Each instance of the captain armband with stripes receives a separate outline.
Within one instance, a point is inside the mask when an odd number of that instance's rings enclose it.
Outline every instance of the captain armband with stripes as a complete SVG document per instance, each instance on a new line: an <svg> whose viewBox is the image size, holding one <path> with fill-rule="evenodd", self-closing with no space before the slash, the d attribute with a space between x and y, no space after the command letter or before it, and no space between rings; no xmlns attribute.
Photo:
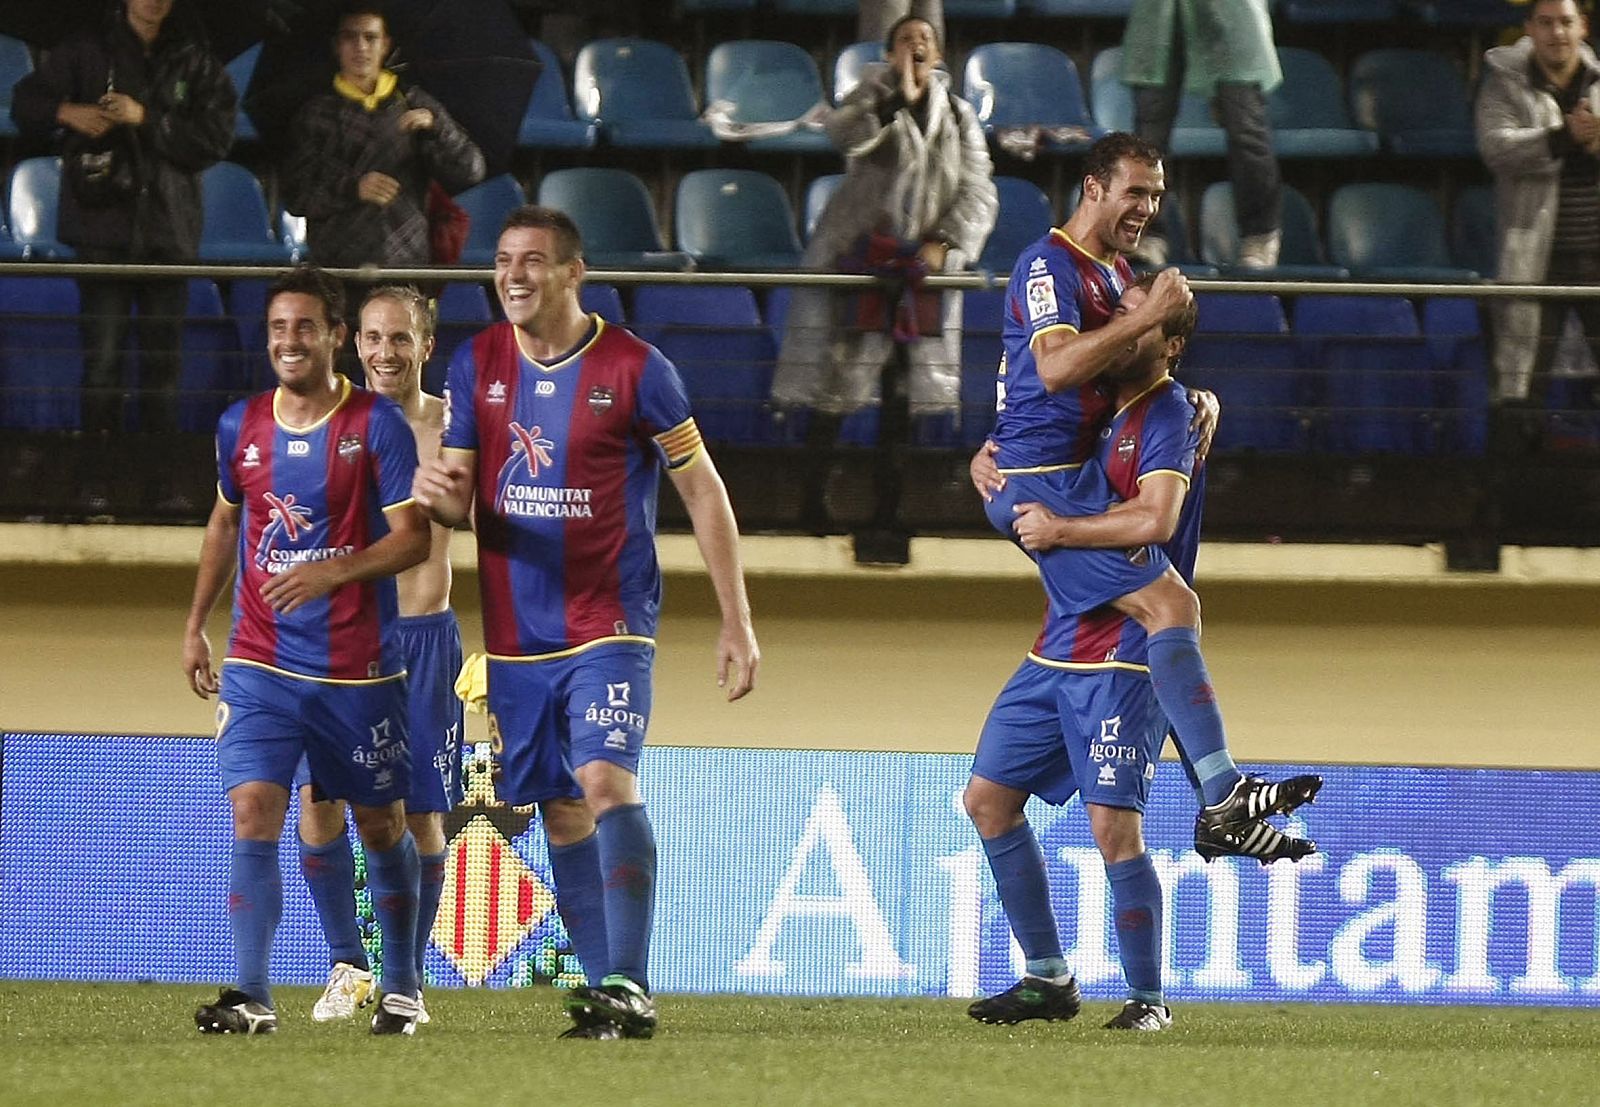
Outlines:
<svg viewBox="0 0 1600 1107"><path fill-rule="evenodd" d="M654 436L654 440L662 450L669 470L681 469L693 463L699 455L703 447L702 438L694 419L690 417L677 425Z"/></svg>

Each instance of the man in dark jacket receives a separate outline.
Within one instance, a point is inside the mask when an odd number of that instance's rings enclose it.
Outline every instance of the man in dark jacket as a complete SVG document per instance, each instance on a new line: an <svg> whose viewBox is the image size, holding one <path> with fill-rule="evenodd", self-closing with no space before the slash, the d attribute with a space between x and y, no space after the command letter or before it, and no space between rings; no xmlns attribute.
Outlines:
<svg viewBox="0 0 1600 1107"><path fill-rule="evenodd" d="M232 142L237 97L225 70L201 43L187 36L170 16L175 0L127 0L114 6L103 26L78 33L47 52L38 68L16 85L12 114L20 128L38 134L59 134L64 166L57 235L87 263L191 263L197 255L202 223L201 172L226 154ZM186 284L182 279L80 280L83 340L86 354L83 426L88 431L109 432L123 427L120 352L134 307L142 360L140 429L157 432L175 431L181 324L186 305Z"/></svg>

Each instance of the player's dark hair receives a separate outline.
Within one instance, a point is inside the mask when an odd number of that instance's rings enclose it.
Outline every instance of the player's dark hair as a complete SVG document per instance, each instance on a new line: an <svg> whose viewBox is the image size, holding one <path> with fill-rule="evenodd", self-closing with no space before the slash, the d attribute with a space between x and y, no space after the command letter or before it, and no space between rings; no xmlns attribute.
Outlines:
<svg viewBox="0 0 1600 1107"><path fill-rule="evenodd" d="M312 296L322 303L327 324L331 328L336 327L344 321L346 305L345 295L341 283L316 266L303 264L296 267L273 283L268 289L266 302L269 306L279 295L296 293Z"/></svg>
<svg viewBox="0 0 1600 1107"><path fill-rule="evenodd" d="M345 0L338 8L335 28L341 28L347 19L362 16L376 16L383 24L385 35L392 35L385 3L380 0Z"/></svg>
<svg viewBox="0 0 1600 1107"><path fill-rule="evenodd" d="M1183 310L1162 320L1162 338L1170 339L1174 337L1182 338L1184 345L1180 353L1169 360L1169 372L1177 368L1183 352L1185 352L1197 326L1198 310L1196 302L1192 300ZM1138 277L1129 287L1142 289L1147 293L1152 289L1158 274L1157 272L1146 272Z"/></svg>
<svg viewBox="0 0 1600 1107"><path fill-rule="evenodd" d="M884 43L885 54L892 52L896 35L903 25L913 22L919 22L927 24L932 32L935 44L942 54L943 47L938 29L929 19L912 13L899 18L891 25L886 33Z"/></svg>
<svg viewBox="0 0 1600 1107"><path fill-rule="evenodd" d="M1587 20L1593 13L1593 0L1572 0L1579 15ZM1542 3L1557 2L1557 0L1531 0L1527 5L1527 13L1525 17L1525 23L1532 20L1536 10Z"/></svg>
<svg viewBox="0 0 1600 1107"><path fill-rule="evenodd" d="M429 300L414 286L407 284L386 284L374 288L367 293L356 316L358 327L360 316L367 306L378 299L386 299L398 303L410 311L417 322L420 336L425 341L433 337L435 326L434 310Z"/></svg>
<svg viewBox="0 0 1600 1107"><path fill-rule="evenodd" d="M1162 160L1162 153L1155 145L1128 132L1111 132L1094 143L1086 155L1083 170L1084 178L1093 177L1109 188L1118 165L1122 160L1132 160L1151 167L1159 165Z"/></svg>
<svg viewBox="0 0 1600 1107"><path fill-rule="evenodd" d="M513 229L546 229L552 231L559 256L556 260L566 262L581 257L583 251L581 234L575 222L564 212L556 208L538 205L523 205L513 210L506 218L501 229L501 234Z"/></svg>

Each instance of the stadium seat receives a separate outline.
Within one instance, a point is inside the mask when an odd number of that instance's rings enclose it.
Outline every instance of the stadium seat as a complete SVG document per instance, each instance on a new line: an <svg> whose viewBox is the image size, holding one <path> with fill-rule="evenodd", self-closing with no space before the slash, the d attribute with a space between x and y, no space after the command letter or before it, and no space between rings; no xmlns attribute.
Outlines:
<svg viewBox="0 0 1600 1107"><path fill-rule="evenodd" d="M1379 145L1378 136L1372 131L1358 128L1348 114L1339 77L1326 57L1307 48L1279 47L1278 52L1284 80L1267 98L1269 114L1274 132L1274 148L1281 158L1340 158L1361 156L1377 152Z"/></svg>
<svg viewBox="0 0 1600 1107"><path fill-rule="evenodd" d="M734 269L794 268L800 262L801 248L796 232L794 216L782 187L766 174L750 170L714 169L689 172L680 181L676 192L675 219L677 246L692 256L699 267Z"/></svg>
<svg viewBox="0 0 1600 1107"><path fill-rule="evenodd" d="M1445 446L1438 409L1442 375L1437 371L1410 301L1400 297L1307 295L1299 298L1295 308L1294 329L1305 365L1319 384L1319 448L1337 454L1422 454L1436 452Z"/></svg>
<svg viewBox="0 0 1600 1107"><path fill-rule="evenodd" d="M827 102L817 66L810 54L793 43L763 40L742 40L717 44L707 59L705 73L705 97L708 110L725 103L730 120L745 124L780 122L799 119ZM754 151L796 152L833 152L833 145L825 132L818 128L801 128L786 134L752 139L740 144Z"/></svg>
<svg viewBox="0 0 1600 1107"><path fill-rule="evenodd" d="M615 285L586 281L580 288L580 303L584 311L598 314L609 323L621 324L627 321L620 293Z"/></svg>
<svg viewBox="0 0 1600 1107"><path fill-rule="evenodd" d="M251 171L235 163L223 161L212 165L201 175L203 219L199 256L202 261L277 264L291 262L293 253L274 230L261 185Z"/></svg>
<svg viewBox="0 0 1600 1107"><path fill-rule="evenodd" d="M1007 176L997 176L993 178L999 198L999 209L995 225L977 261L978 269L998 274L1008 274L1022 251L1049 231L1055 221L1047 195L1036 185L1025 179Z"/></svg>
<svg viewBox="0 0 1600 1107"><path fill-rule="evenodd" d="M453 199L468 212L470 220L467 240L458 262L464 266L492 266L502 225L508 213L527 202L525 195L515 176L502 174L483 181L459 194Z"/></svg>
<svg viewBox="0 0 1600 1107"><path fill-rule="evenodd" d="M804 209L804 237L809 242L819 218L844 178L844 174L827 174L814 179L807 188Z"/></svg>
<svg viewBox="0 0 1600 1107"><path fill-rule="evenodd" d="M576 59L574 81L575 108L578 119L598 123L607 141L616 146L642 148L712 148L720 143L707 124L700 120L689 75L682 57L674 48L663 43L639 38L610 38L590 42L581 49Z"/></svg>
<svg viewBox="0 0 1600 1107"><path fill-rule="evenodd" d="M1379 183L1345 185L1335 190L1329 202L1328 227L1329 254L1333 263L1348 268L1353 276L1362 280L1437 281L1476 281L1479 274L1453 265L1446 245L1443 216L1431 195L1408 185Z"/></svg>
<svg viewBox="0 0 1600 1107"><path fill-rule="evenodd" d="M15 84L32 71L33 67L29 50L25 43L5 35L0 35L0 138L9 138L19 133L11 117L12 94Z"/></svg>
<svg viewBox="0 0 1600 1107"><path fill-rule="evenodd" d="M1047 152L1080 154L1102 132L1087 111L1076 67L1064 52L1043 44L1010 42L981 45L969 53L963 75L963 94L976 111L980 123L991 137L1000 129L1025 127L1068 128L1081 132L1083 137L1060 141L1051 138L1041 149Z"/></svg>
<svg viewBox="0 0 1600 1107"><path fill-rule="evenodd" d="M1279 0L1276 13L1290 23L1338 24L1359 23L1381 23L1393 21L1398 15L1398 0Z"/></svg>
<svg viewBox="0 0 1600 1107"><path fill-rule="evenodd" d="M1501 28L1520 27L1527 15L1526 0L1403 0L1404 5L1413 17L1425 23L1440 26Z"/></svg>
<svg viewBox="0 0 1600 1107"><path fill-rule="evenodd" d="M1461 189L1456 196L1451 215L1450 234L1450 255L1455 265L1476 271L1488 279L1494 279L1498 266L1498 255L1494 190L1492 185L1476 185Z"/></svg>
<svg viewBox="0 0 1600 1107"><path fill-rule="evenodd" d="M1437 398L1442 432L1442 447L1448 451L1480 456L1486 448L1490 373L1488 352L1478 304L1468 297L1436 297L1423 302L1421 312L1422 328L1435 368L1440 374L1440 393Z"/></svg>
<svg viewBox="0 0 1600 1107"><path fill-rule="evenodd" d="M572 168L547 173L539 183L538 203L561 209L573 218L583 236L585 259L594 268L685 270L692 264L688 254L665 249L649 193L641 180L630 171L608 168Z"/></svg>
<svg viewBox="0 0 1600 1107"><path fill-rule="evenodd" d="M1385 149L1395 155L1410 157L1477 157L1477 143L1470 109L1471 95L1456 63L1447 55L1431 50L1393 48L1368 51L1357 58L1351 66L1349 80L1350 107L1355 123L1377 132Z"/></svg>
<svg viewBox="0 0 1600 1107"><path fill-rule="evenodd" d="M844 46L837 56L833 70L833 102L837 107L860 81L862 72L868 65L885 61L883 44L878 41L863 41Z"/></svg>
<svg viewBox="0 0 1600 1107"><path fill-rule="evenodd" d="M4 208L0 205L0 260L22 260L25 255L24 247L14 241L12 237L8 219Z"/></svg>
<svg viewBox="0 0 1600 1107"><path fill-rule="evenodd" d="M1268 294L1198 293L1195 300L1199 309L1196 333L1180 361L1178 376L1186 383L1216 392L1226 413L1219 425L1216 447L1221 450L1245 450L1267 452L1298 452L1308 447L1308 427L1303 413L1305 374L1298 368L1296 351L1278 297Z"/></svg>
<svg viewBox="0 0 1600 1107"><path fill-rule="evenodd" d="M187 311L181 331L182 364L179 381L180 394L178 412L179 427L184 431L209 434L215 431L217 419L231 402L253 390L246 371L246 361L239 347L237 329L225 313L220 293L215 282L203 277L188 281Z"/></svg>
<svg viewBox="0 0 1600 1107"><path fill-rule="evenodd" d="M75 252L57 239L57 219L59 204L61 161L55 157L35 157L19 161L12 169L8 186L7 211L12 240L21 250L23 257L36 260L66 260L75 256Z"/></svg>
<svg viewBox="0 0 1600 1107"><path fill-rule="evenodd" d="M1122 81L1122 51L1120 47L1112 47L1098 52L1091 65L1091 100L1095 122L1105 131L1133 131L1135 120L1134 90ZM1209 102L1202 96L1186 93L1181 98L1168 148L1172 157L1222 157L1226 151L1226 135L1212 118Z"/></svg>
<svg viewBox="0 0 1600 1107"><path fill-rule="evenodd" d="M771 6L778 11L802 15L825 16L837 16L848 15L854 17L858 11L858 0L772 0Z"/></svg>
<svg viewBox="0 0 1600 1107"><path fill-rule="evenodd" d="M262 44L257 42L228 62L225 69L231 81L240 105L235 119L234 143L253 142L259 138L259 133L252 120L242 105L262 49Z"/></svg>
<svg viewBox="0 0 1600 1107"><path fill-rule="evenodd" d="M776 353L773 336L762 321L751 289L735 286L645 286L635 291L633 324L639 336L657 346L676 366L690 396L701 432L714 441L747 444L770 440L767 405Z"/></svg>
<svg viewBox="0 0 1600 1107"><path fill-rule="evenodd" d="M997 398L997 369L1002 347L1002 326L1005 289L985 289L963 291L963 321L961 345L960 412L959 442L963 447L976 448L993 428Z"/></svg>
<svg viewBox="0 0 1600 1107"><path fill-rule="evenodd" d="M1104 18L1125 19L1131 13L1134 0L1020 0L1021 10L1042 16L1056 16L1080 18Z"/></svg>
<svg viewBox="0 0 1600 1107"><path fill-rule="evenodd" d="M1305 197L1291 186L1283 185L1281 201L1282 236L1279 265L1263 269L1236 269L1239 236L1231 182L1223 181L1210 184L1202 196L1200 215L1200 255L1204 261L1222 268L1231 277L1251 277L1273 280L1336 280L1349 278L1349 270L1328 263L1319 238L1313 212Z"/></svg>
<svg viewBox="0 0 1600 1107"><path fill-rule="evenodd" d="M595 145L599 129L594 121L579 121L574 115L568 95L561 63L552 50L542 41L530 39L529 44L540 65L540 71L520 123L517 142L519 148L588 148Z"/></svg>
<svg viewBox="0 0 1600 1107"><path fill-rule="evenodd" d="M0 277L0 427L35 430L77 429L81 424L80 395L84 372L79 316L79 295L76 281L61 277Z"/></svg>
<svg viewBox="0 0 1600 1107"><path fill-rule="evenodd" d="M1007 18L1015 14L1019 0L944 0L942 7L944 15L947 19L979 18L988 19Z"/></svg>

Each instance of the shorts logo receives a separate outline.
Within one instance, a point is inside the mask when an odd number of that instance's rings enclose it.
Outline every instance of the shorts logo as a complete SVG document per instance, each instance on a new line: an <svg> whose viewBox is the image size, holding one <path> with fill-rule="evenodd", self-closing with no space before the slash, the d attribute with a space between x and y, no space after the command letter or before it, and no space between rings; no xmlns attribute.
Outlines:
<svg viewBox="0 0 1600 1107"><path fill-rule="evenodd" d="M1126 558L1130 564L1137 566L1146 566L1150 560L1149 548L1144 546L1129 548L1126 552Z"/></svg>
<svg viewBox="0 0 1600 1107"><path fill-rule="evenodd" d="M627 732L621 729L614 729L608 732L604 743L605 749L624 750L628 749Z"/></svg>
<svg viewBox="0 0 1600 1107"><path fill-rule="evenodd" d="M230 719L231 709L227 702L219 700L215 712L215 737L220 738Z"/></svg>
<svg viewBox="0 0 1600 1107"><path fill-rule="evenodd" d="M1116 770L1111 764L1106 764L1101 766L1098 774L1097 783L1099 787L1115 787L1117 782L1116 777Z"/></svg>
<svg viewBox="0 0 1600 1107"><path fill-rule="evenodd" d="M1156 773L1155 762L1147 762L1143 772L1144 778L1148 781L1153 781Z"/></svg>
<svg viewBox="0 0 1600 1107"><path fill-rule="evenodd" d="M607 683L607 696L608 706L627 708L630 704L631 689L630 682L625 681L620 683Z"/></svg>
<svg viewBox="0 0 1600 1107"><path fill-rule="evenodd" d="M1059 313L1054 286L1054 279L1047 274L1042 276L1030 277L1026 285L1025 294L1028 307L1029 322L1038 323L1047 319L1055 319Z"/></svg>
<svg viewBox="0 0 1600 1107"><path fill-rule="evenodd" d="M597 416L605 414L613 405L615 396L614 390L607 386L596 385L592 387L588 396L588 404L592 412Z"/></svg>
<svg viewBox="0 0 1600 1107"><path fill-rule="evenodd" d="M346 462L354 462L363 450L363 444L360 435L351 433L340 436L336 447L338 456Z"/></svg>
<svg viewBox="0 0 1600 1107"><path fill-rule="evenodd" d="M1112 718L1101 720L1100 742L1117 742L1120 738L1120 730L1121 720L1120 715Z"/></svg>
<svg viewBox="0 0 1600 1107"><path fill-rule="evenodd" d="M287 455L293 457L300 457L309 456L311 451L310 443L303 439L292 439L287 444Z"/></svg>
<svg viewBox="0 0 1600 1107"><path fill-rule="evenodd" d="M393 740L390 733L390 720L386 717L378 724L370 728L371 743L374 749L381 749L391 744Z"/></svg>
<svg viewBox="0 0 1600 1107"><path fill-rule="evenodd" d="M390 786L379 782L379 778L390 772L388 767L407 756L407 744L391 732L391 720L385 717L380 723L369 728L370 738L370 749L356 749L351 752L351 759L354 764L375 772L374 787L382 789Z"/></svg>
<svg viewBox="0 0 1600 1107"><path fill-rule="evenodd" d="M245 447L241 464L243 468L255 468L261 466L259 446L254 443L249 443Z"/></svg>
<svg viewBox="0 0 1600 1107"><path fill-rule="evenodd" d="M391 770L384 768L375 773L373 777L373 788L378 791L386 791L390 789L394 786L393 774Z"/></svg>

